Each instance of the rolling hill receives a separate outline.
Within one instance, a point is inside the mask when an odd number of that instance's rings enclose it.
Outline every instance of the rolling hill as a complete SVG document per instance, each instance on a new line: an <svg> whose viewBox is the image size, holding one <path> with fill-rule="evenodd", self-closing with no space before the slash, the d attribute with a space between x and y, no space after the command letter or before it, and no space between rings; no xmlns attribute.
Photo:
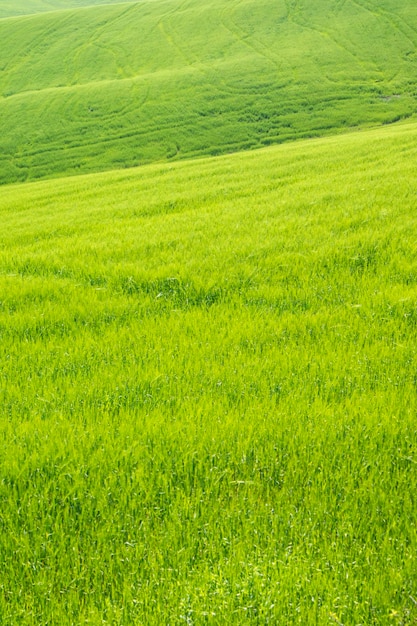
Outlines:
<svg viewBox="0 0 417 626"><path fill-rule="evenodd" d="M1 0L0 13L0 625L249 625L412 625L417 623L416 531L417 236L415 166L417 159L417 4L410 0L151 0L130 2L87 0Z"/></svg>
<svg viewBox="0 0 417 626"><path fill-rule="evenodd" d="M0 7L0 19L6 17L37 14L38 13L55 11L64 9L68 9L101 5L118 4L122 3L127 4L127 0L12 0L2 0ZM133 2L136 0L129 0Z"/></svg>
<svg viewBox="0 0 417 626"><path fill-rule="evenodd" d="M80 7L81 2L64 3L74 8L62 10L63 2L2 3L0 74L0 183L139 165L143 163L238 151L305 137L338 133L349 128L387 124L416 114L416 83L417 5L410 0L399 3L388 0L255 0L145 0ZM54 8L58 10L25 16L7 17L8 13L22 10L33 11Z"/></svg>

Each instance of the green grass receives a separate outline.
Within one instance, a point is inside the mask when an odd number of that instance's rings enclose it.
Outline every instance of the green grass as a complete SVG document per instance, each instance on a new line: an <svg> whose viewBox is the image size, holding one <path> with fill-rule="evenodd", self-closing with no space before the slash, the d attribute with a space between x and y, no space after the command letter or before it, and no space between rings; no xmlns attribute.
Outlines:
<svg viewBox="0 0 417 626"><path fill-rule="evenodd" d="M153 165L133 170L3 187L0 191L0 407L0 620L3 625L78 624L416 624L416 506L417 232L415 176L417 125L400 126L190 162Z"/></svg>
<svg viewBox="0 0 417 626"><path fill-rule="evenodd" d="M143 0L145 1L72 9L0 20L1 59L0 90L0 183L133 166L145 163L244 150L299 138L338 133L349 128L387 124L416 114L416 75L417 7L414 1L366 0L341 2L334 0L209 0Z"/></svg>
<svg viewBox="0 0 417 626"><path fill-rule="evenodd" d="M34 14L44 12L48 12L66 9L85 7L89 7L97 5L103 5L118 4L122 3L127 4L128 0L1 0L0 9L0 19L8 17ZM136 0L129 0L133 2Z"/></svg>

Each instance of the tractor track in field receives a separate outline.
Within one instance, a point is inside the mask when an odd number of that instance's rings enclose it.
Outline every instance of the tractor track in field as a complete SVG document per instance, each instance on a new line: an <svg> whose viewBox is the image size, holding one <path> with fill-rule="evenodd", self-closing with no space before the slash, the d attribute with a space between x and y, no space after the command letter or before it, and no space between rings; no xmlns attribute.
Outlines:
<svg viewBox="0 0 417 626"><path fill-rule="evenodd" d="M187 66L197 71L209 81L211 85L215 87L220 94L237 95L241 95L242 89L235 89L226 83L221 73L212 68L213 62L207 64L197 55L178 43L181 39L171 23L168 23L169 17L173 16L187 4L187 0L185 0L177 9L167 13L159 21L158 26L169 45L173 47L184 61ZM231 29L226 29L229 33ZM222 26L226 28L222 22Z"/></svg>
<svg viewBox="0 0 417 626"><path fill-rule="evenodd" d="M242 0L234 0L234 2L229 4L228 7L223 9L221 13L221 22L224 28L228 30L238 41L255 53L269 61L277 69L281 69L282 65L277 57L269 52L269 49L258 40L251 38L249 34L239 27L233 19L233 15L236 11L238 7L242 4ZM228 19L226 21L226 13L229 15Z"/></svg>
<svg viewBox="0 0 417 626"><path fill-rule="evenodd" d="M105 137L99 138L93 141L88 139L85 141L72 141L65 144L65 151L76 150L80 148L99 146L105 145L117 141L129 138L147 136L154 134L172 130L173 128L172 124L168 123L164 124L155 124L151 128L149 126L142 130L131 130L127 132L121 132L112 134L108 133ZM28 150L23 153L24 158L42 154L58 154L62 153L62 144L58 142L56 145L52 144L42 149L32 150Z"/></svg>
<svg viewBox="0 0 417 626"><path fill-rule="evenodd" d="M369 7L366 3L359 0L350 0L352 4L369 13L377 19L386 21L393 30L398 32L410 42L413 47L413 52L416 52L416 43L406 31L404 27L401 28L397 22L393 18L393 14L385 10L374 8L374 10ZM399 74L399 70L398 70L387 79L392 82ZM417 30L412 28L406 23L407 28L417 37ZM403 22L402 18L398 17L398 22Z"/></svg>
<svg viewBox="0 0 417 626"><path fill-rule="evenodd" d="M137 7L137 3L128 3L127 7L123 6L123 10L112 19L107 19L98 24L98 25L93 32L94 33L90 40L79 47L73 58L74 67L76 66L82 53L92 46L96 46L98 48L102 47L99 41L101 37L108 29L113 27L128 14ZM106 45L105 49L110 51L116 60L117 56L113 49ZM76 83L80 84L78 81L78 74L75 74L74 78ZM119 67L117 61L115 66ZM117 5L108 5L113 6L117 7Z"/></svg>
<svg viewBox="0 0 417 626"><path fill-rule="evenodd" d="M175 32L171 24L169 26L169 18L181 11L183 7L187 4L187 0L184 0L177 8L168 12L161 17L157 25L161 33L167 42L176 52L182 59L184 61L185 65L201 71L201 67L198 66L201 62L198 57L190 58L189 54L186 54L183 47L179 45L175 36Z"/></svg>
<svg viewBox="0 0 417 626"><path fill-rule="evenodd" d="M268 47L263 44L259 39L255 39L240 27L233 18L239 6L242 5L242 0L235 0L226 7L220 12L220 19L222 27L238 42L245 48L259 57L270 63L277 72L277 79L280 75L280 72L284 69L282 61L279 56L271 53ZM221 79L224 91L234 95L241 95L248 92L244 89L228 85ZM285 85L292 81L285 78Z"/></svg>
<svg viewBox="0 0 417 626"><path fill-rule="evenodd" d="M373 3L370 8L370 3L359 0L349 0L355 5L370 13L376 17L385 19L393 29L401 33L413 46L415 50L417 46L417 28L414 28L398 15L394 18L394 14L386 10L382 9Z"/></svg>
<svg viewBox="0 0 417 626"><path fill-rule="evenodd" d="M288 19L298 26L306 30L309 30L316 33L321 37L330 41L340 50L352 58L358 66L367 73L370 72L377 72L380 77L382 77L382 69L372 62L368 63L370 64L364 62L354 49L342 42L338 40L332 32L322 28L309 24L304 20L296 19L295 14L300 15L299 4L299 0L285 0L288 12ZM345 0L340 1L337 7L339 12L343 7Z"/></svg>
<svg viewBox="0 0 417 626"><path fill-rule="evenodd" d="M179 38L169 19L184 9L188 3L188 0L183 0L178 6L168 11L161 16L152 30L158 29L168 44L178 55L184 63L185 67L190 68L190 70L198 72L206 77L208 76L208 73L204 66L204 62L196 55L190 55L190 51L185 49L184 47L178 43Z"/></svg>
<svg viewBox="0 0 417 626"><path fill-rule="evenodd" d="M61 18L58 23L54 23L54 25L46 29L43 29L29 41L25 43L20 52L19 59L14 64L11 60L2 67L4 74L12 72L16 73L28 62L28 58L32 58L34 55L33 53L44 47L45 38L46 38L55 33L72 18L67 15Z"/></svg>
<svg viewBox="0 0 417 626"><path fill-rule="evenodd" d="M209 81L211 85L217 89L220 94L225 94L232 95L241 94L241 90L236 90L229 86L224 80L221 73L212 68L213 62L207 63L204 61L194 52L180 44L181 38L168 18L173 16L187 4L189 0L185 0L176 11L172 11L164 15L159 23L159 26L166 40L178 53L184 61L187 66L197 71Z"/></svg>
<svg viewBox="0 0 417 626"><path fill-rule="evenodd" d="M2 69L4 74L13 72L15 75L28 62L28 58L33 58L36 52L41 51L45 41L55 34L59 35L59 31L74 19L74 13L67 13L61 17L54 21L53 25L41 30L37 35L24 44L19 55L19 60L14 63L10 60ZM114 50L107 45L103 47L99 42L100 37L109 27L113 27L115 23L124 17L137 6L137 3L124 3L122 12L117 15L114 20L105 20L98 24L93 37L87 42L80 45L73 53L71 62L75 68L82 53L91 46L104 49L116 58L117 56ZM10 97L36 90L29 89L14 92L4 97ZM74 83L82 85L86 83L79 82L78 73L75 73L73 77ZM116 63L120 70L124 71L126 78L127 76L125 69ZM117 3L113 5L105 5L117 7ZM60 10L55 12L59 14Z"/></svg>
<svg viewBox="0 0 417 626"><path fill-rule="evenodd" d="M347 2L347 0L336 0L336 6L333 10L334 14L337 15L342 11L345 6Z"/></svg>

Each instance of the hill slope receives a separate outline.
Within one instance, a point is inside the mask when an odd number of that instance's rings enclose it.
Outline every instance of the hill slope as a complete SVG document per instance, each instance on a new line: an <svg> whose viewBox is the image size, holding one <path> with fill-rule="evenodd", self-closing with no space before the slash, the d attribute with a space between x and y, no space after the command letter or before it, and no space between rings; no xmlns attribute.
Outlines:
<svg viewBox="0 0 417 626"><path fill-rule="evenodd" d="M273 624L414 624L416 619L416 471L417 282L415 165L417 157L417 125L399 125L381 130L299 143L200 161L148 166L134 170L0 188L0 407L0 525L0 611L3 626L19 624Z"/></svg>
<svg viewBox="0 0 417 626"><path fill-rule="evenodd" d="M152 161L240 150L297 138L338 132L349 127L387 123L416 113L416 81L417 5L411 0L395 3L390 0L331 0L209 0L145 0L141 2L61 11L0 21L1 58L0 95L0 183L134 165Z"/></svg>
<svg viewBox="0 0 417 626"><path fill-rule="evenodd" d="M126 4L129 0L11 0L1 0L0 7L0 19L7 17L40 13L80 7L84 7L107 4L118 4L122 3ZM130 0L132 2L136 0Z"/></svg>

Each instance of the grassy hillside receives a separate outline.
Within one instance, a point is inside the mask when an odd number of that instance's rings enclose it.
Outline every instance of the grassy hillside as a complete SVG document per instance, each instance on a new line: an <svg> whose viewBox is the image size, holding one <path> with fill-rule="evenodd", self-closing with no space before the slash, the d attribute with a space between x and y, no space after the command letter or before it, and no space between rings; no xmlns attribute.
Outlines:
<svg viewBox="0 0 417 626"><path fill-rule="evenodd" d="M26 15L59 10L107 4L117 4L130 2L126 0L45 0L0 0L0 19L3 18L13 16ZM130 0L132 3L136 0Z"/></svg>
<svg viewBox="0 0 417 626"><path fill-rule="evenodd" d="M235 151L293 139L338 132L349 127L389 123L416 113L416 78L417 6L414 1L366 0L341 2L337 0L209 0L145 0L135 3L107 5L0 20L1 59L0 92L0 183L137 165L145 162Z"/></svg>
<svg viewBox="0 0 417 626"><path fill-rule="evenodd" d="M0 613L2 625L35 624L415 624L417 619L416 540L416 470L417 283L415 166L417 155L417 125L399 126L199 161L149 166L129 171L3 187L0 191L0 345L2 418L0 422Z"/></svg>

